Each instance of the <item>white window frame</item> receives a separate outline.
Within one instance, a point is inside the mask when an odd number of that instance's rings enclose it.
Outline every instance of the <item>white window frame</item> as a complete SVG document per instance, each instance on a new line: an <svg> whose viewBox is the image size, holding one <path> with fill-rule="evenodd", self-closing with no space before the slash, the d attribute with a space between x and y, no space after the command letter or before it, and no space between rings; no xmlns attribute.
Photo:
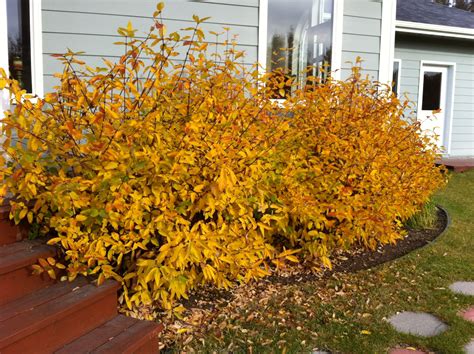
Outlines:
<svg viewBox="0 0 474 354"><path fill-rule="evenodd" d="M42 98L44 94L43 73L42 39L42 23L41 4L42 0L29 0L30 32L31 58L32 94ZM0 66L8 73L8 56L7 19L7 7L6 0L0 0L0 54ZM6 94L2 92L2 102L0 102L0 107L5 107Z"/></svg>
<svg viewBox="0 0 474 354"><path fill-rule="evenodd" d="M422 60L421 59L419 69L418 95L417 102L416 113L418 118L421 111L421 107L423 98L423 78L422 74L424 66L436 66L447 67L448 71L446 100L445 127L442 139L447 143L444 145L445 149L443 155L448 155L451 153L452 139L452 131L455 92L456 72L456 62L431 61L427 60Z"/></svg>
<svg viewBox="0 0 474 354"><path fill-rule="evenodd" d="M342 48L343 26L343 16L344 0L334 0L334 11L332 21L333 21L332 36L331 70L331 75L334 79L339 80L341 76L342 60ZM259 16L258 39L258 61L260 73L266 73L267 49L268 21L268 0L259 0ZM291 0L287 2L291 7Z"/></svg>
<svg viewBox="0 0 474 354"><path fill-rule="evenodd" d="M397 62L398 64L398 73L397 78L398 92L396 93L398 97L401 97L401 77L402 63L402 59L396 59L396 57L393 61L393 63ZM392 79L393 77L393 70L394 66L392 64ZM392 89L393 87L393 80L392 82Z"/></svg>
<svg viewBox="0 0 474 354"><path fill-rule="evenodd" d="M396 11L396 0L382 0L381 36L380 41L380 51L379 74L379 82L384 83L392 82L395 45Z"/></svg>

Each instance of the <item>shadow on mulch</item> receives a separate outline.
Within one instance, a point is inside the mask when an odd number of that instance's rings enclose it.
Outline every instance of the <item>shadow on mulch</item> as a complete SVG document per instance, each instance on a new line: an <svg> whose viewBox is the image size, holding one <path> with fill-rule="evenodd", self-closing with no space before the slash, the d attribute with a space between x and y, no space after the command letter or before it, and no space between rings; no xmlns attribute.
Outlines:
<svg viewBox="0 0 474 354"><path fill-rule="evenodd" d="M446 211L438 206L437 221L434 228L418 230L407 228L408 233L405 238L400 240L395 244L389 244L378 247L375 251L364 249L340 254L332 261L333 265L333 270L326 269L320 273L316 273L309 271L296 272L292 274L284 275L273 275L259 280L257 287L270 283L287 285L317 280L326 279L337 273L352 273L371 268L404 256L413 251L421 248L431 243L445 231L449 225L449 217ZM220 302L225 303L232 298L233 294L230 290L217 289L209 287L198 291L190 296L188 300L183 301L183 305L187 308L197 307L206 308L218 307Z"/></svg>

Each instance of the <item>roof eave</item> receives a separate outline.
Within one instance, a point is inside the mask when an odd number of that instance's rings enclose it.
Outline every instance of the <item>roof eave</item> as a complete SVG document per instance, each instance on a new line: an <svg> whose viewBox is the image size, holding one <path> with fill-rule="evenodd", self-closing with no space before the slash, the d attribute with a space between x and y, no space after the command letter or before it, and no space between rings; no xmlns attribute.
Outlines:
<svg viewBox="0 0 474 354"><path fill-rule="evenodd" d="M453 38L468 39L474 40L474 29L459 27L448 26L415 22L396 20L396 31L398 32L420 34Z"/></svg>

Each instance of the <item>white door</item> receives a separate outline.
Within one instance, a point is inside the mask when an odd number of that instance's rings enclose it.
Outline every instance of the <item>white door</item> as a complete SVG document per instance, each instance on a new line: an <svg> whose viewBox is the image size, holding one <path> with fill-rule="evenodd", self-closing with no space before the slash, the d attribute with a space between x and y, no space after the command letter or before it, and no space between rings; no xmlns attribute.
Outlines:
<svg viewBox="0 0 474 354"><path fill-rule="evenodd" d="M447 140L445 136L446 131L448 87L448 66L426 65L422 65L420 75L420 93L418 99L418 119L421 123L421 127L427 134L433 138L439 148L443 151L447 144Z"/></svg>

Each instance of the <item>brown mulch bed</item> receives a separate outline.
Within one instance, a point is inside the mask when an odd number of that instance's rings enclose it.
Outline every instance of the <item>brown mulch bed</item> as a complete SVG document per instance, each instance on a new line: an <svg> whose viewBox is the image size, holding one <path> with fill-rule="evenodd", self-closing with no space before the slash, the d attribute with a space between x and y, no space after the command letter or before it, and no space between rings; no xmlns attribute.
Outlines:
<svg viewBox="0 0 474 354"><path fill-rule="evenodd" d="M402 239L395 244L390 244L379 246L375 251L366 249L354 250L334 256L332 260L333 266L332 270L325 269L320 272L314 272L307 270L302 266L296 266L289 271L278 274L272 275L259 281L263 283L270 283L293 284L298 282L316 280L327 278L336 273L344 272L349 273L371 268L376 266L401 257L415 250L423 247L434 241L446 228L448 224L448 214L442 209L438 208L438 218L434 228L418 230L414 229L407 229L408 234ZM186 308L195 306L200 303L205 303L209 306L212 299L216 300L219 299L225 300L233 297L230 291L211 288L206 288L191 295L189 300L185 301L183 304Z"/></svg>
<svg viewBox="0 0 474 354"><path fill-rule="evenodd" d="M208 329L218 325L218 317L224 313L234 313L235 309L243 305L255 296L264 296L277 292L279 287L305 282L322 280L336 277L343 273L351 273L370 268L401 257L415 250L432 243L438 236L442 234L449 224L449 217L443 209L438 208L438 219L434 228L421 230L407 229L407 235L395 244L380 246L374 251L364 249L333 255L332 261L333 269L320 270L315 272L307 269L302 265L297 265L261 280L251 285L241 286L228 290L221 290L210 287L206 287L197 291L187 300L182 303L186 309L182 320L175 321L170 318L164 320L165 330L161 339L161 348L163 352L173 352L174 346L179 342L185 345L192 339L193 335L197 337ZM186 327L190 331L177 336L175 332Z"/></svg>
<svg viewBox="0 0 474 354"><path fill-rule="evenodd" d="M333 272L353 272L370 268L401 257L432 242L444 231L448 224L448 216L444 210L438 208L438 216L436 224L433 229L424 229L420 230L412 229L407 229L408 233L404 239L400 240L394 245L390 244L378 247L375 252L370 250L364 250L350 255L348 259L334 265Z"/></svg>

